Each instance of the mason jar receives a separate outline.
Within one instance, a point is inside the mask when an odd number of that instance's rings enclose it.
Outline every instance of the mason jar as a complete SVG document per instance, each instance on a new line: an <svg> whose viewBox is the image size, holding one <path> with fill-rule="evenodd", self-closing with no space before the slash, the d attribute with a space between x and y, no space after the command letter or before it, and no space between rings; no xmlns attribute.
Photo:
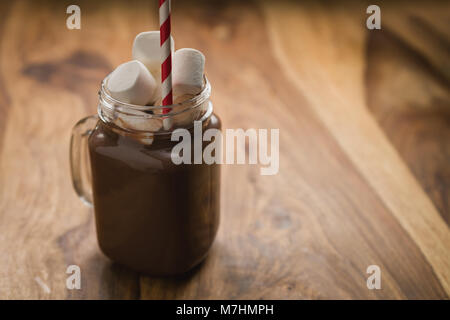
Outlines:
<svg viewBox="0 0 450 320"><path fill-rule="evenodd" d="M203 160L201 164L187 163L175 164L171 158L172 148L180 142L171 140L172 133L179 128L187 129L191 136L191 154L194 155L194 120L204 131L211 128L221 130L221 122L213 112L213 105L210 100L211 86L205 76L205 87L199 94L181 103L170 106L139 106L120 102L111 97L106 88L108 77L102 82L99 94L98 115L88 117L79 121L73 129L70 154L73 185L77 193L85 203L94 207L98 244L104 254L114 261L137 271L153 275L172 275L186 272L205 258L217 233L220 211L220 165L216 163L206 164ZM203 151L207 143L200 141Z"/></svg>

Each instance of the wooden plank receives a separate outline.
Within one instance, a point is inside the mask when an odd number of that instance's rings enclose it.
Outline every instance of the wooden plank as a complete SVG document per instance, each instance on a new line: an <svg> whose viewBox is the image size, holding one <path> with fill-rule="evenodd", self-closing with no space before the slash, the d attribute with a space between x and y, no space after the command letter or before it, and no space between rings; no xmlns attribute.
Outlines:
<svg viewBox="0 0 450 320"><path fill-rule="evenodd" d="M362 42L365 30L357 28L361 22L358 18L351 19L364 9L364 5L354 8L353 16L347 12L339 18L342 8L336 8L333 21L339 26L340 32L335 32L333 26L324 27L311 35L305 25L310 25L320 19L326 19L323 8L316 7L301 16L292 14L302 12L291 7L267 7L266 12L272 25L271 34L276 52L285 71L316 106L316 111L360 172L367 180L405 230L410 234L432 266L435 272L448 294L450 287L450 257L447 244L450 240L450 234L447 226L399 157L395 150L382 133L374 120L368 112L364 99L363 77L365 65ZM317 55L318 47L325 41L333 38L339 45L327 51L322 51L320 56ZM302 42L294 42L287 40L287 29L298 34ZM298 57L299 52L308 52L305 47L311 52L306 60ZM361 30L356 33L349 30ZM332 65L338 65L333 71ZM307 79L304 75L313 76Z"/></svg>
<svg viewBox="0 0 450 320"><path fill-rule="evenodd" d="M450 190L448 184L450 180L450 112L448 107L450 103L450 64L450 44L448 40L450 35L443 32L450 30L450 25L445 28L440 28L441 23L450 20L450 6L445 10L439 10L443 5L427 5L427 10L416 4L407 7L407 11L402 15L396 14L401 8L387 11L383 18L383 32L369 33L367 42L367 65L366 72L367 94L367 105L375 115L377 120L410 168L448 225L450 221Z"/></svg>
<svg viewBox="0 0 450 320"><path fill-rule="evenodd" d="M178 3L173 9L173 31L177 47L192 47L202 50L207 58L207 74L213 86L213 102L225 128L280 128L280 172L274 176L260 176L258 166L223 166L222 217L217 240L207 260L187 275L171 278L156 278L140 275L110 262L101 254L96 244L93 212L77 199L71 185L67 158L70 129L78 119L95 112L99 81L115 66L129 59L133 37L140 31L158 28L156 4L137 0L131 4L82 2L82 30L69 32L64 25L66 4L58 2L16 2L7 9L0 40L0 84L7 99L0 98L0 112L4 126L0 136L0 298L130 299L199 298L249 299L350 298L448 298L449 229L370 113L365 95L366 37L361 4L356 7L320 4L216 2L207 1ZM69 264L80 265L82 273L82 290L66 290L66 269ZM382 269L382 290L368 290L366 286L366 267L373 263ZM48 285L49 293L38 282ZM385 87L375 87L381 93Z"/></svg>
<svg viewBox="0 0 450 320"><path fill-rule="evenodd" d="M0 179L2 188L0 205L1 237L0 252L4 253L1 261L0 298L37 298L41 299L73 297L86 298L119 298L136 297L138 275L112 265L99 251L96 242L92 211L86 208L76 197L71 186L68 158L68 146L71 128L77 120L95 112L97 103L97 93L101 79L116 65L130 56L123 43L131 44L135 33L145 25L146 15L130 8L130 15L141 18L141 26L135 19L134 30L127 30L121 25L113 22L122 18L117 6L96 8L83 4L83 31L68 31L65 26L65 5L61 3L20 3L14 3L6 16L5 27L6 32L2 33L1 72L6 91L10 99L5 131L0 138L4 143L0 151ZM80 265L82 272L82 291L70 291L66 289L66 267L72 264ZM37 276L52 290L48 295L35 281ZM109 24L111 33L107 33L102 28Z"/></svg>

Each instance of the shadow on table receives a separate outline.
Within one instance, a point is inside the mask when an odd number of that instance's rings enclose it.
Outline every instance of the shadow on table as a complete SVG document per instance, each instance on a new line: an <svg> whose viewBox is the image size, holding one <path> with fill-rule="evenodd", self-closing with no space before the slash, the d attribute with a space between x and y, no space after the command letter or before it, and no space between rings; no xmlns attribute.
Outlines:
<svg viewBox="0 0 450 320"><path fill-rule="evenodd" d="M176 276L154 277L144 275L133 271L128 268L113 262L106 258L100 253L95 254L90 262L91 268L93 264L99 265L99 277L100 281L98 290L100 299L172 299L183 298L185 290L195 283L193 281L200 273L200 272L209 261L210 255L215 251L212 247L210 254L198 265L186 273Z"/></svg>
<svg viewBox="0 0 450 320"><path fill-rule="evenodd" d="M186 292L191 291L190 288L196 285L197 281L195 281L208 263L210 257L208 255L205 260L195 267L186 273L182 274L182 275L162 277L154 277L143 275L141 275L140 287L141 291L141 299L148 299L186 299Z"/></svg>

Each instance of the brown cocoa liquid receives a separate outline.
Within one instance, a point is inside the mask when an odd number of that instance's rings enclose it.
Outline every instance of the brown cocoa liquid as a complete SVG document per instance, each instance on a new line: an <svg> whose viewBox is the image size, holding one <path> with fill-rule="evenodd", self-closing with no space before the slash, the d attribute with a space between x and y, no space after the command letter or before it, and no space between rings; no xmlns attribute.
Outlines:
<svg viewBox="0 0 450 320"><path fill-rule="evenodd" d="M142 143L136 138L122 134L110 124L99 121L89 138L89 151L92 171L94 204L98 242L103 253L114 261L138 271L154 275L168 275L186 272L204 259L215 237L219 222L220 200L220 166L216 164L186 164L174 165L171 159L171 150L178 142L170 142L170 134L163 137L155 135L153 143L149 145ZM221 125L218 117L213 114L203 127L203 131L210 128L220 129ZM191 145L193 149L193 131Z"/></svg>

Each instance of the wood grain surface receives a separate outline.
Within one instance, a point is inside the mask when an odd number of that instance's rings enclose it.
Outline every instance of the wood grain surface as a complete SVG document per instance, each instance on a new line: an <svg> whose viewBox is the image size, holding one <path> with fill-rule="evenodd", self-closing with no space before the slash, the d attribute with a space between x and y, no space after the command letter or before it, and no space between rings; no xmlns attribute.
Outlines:
<svg viewBox="0 0 450 320"><path fill-rule="evenodd" d="M368 30L365 26L367 2L221 1L174 1L172 8L173 33L177 48L194 47L206 55L206 70L213 88L212 100L225 128L280 128L280 170L276 176L261 176L257 165L223 165L221 224L217 238L208 258L188 274L171 278L155 278L141 275L110 262L97 247L93 212L77 198L71 184L68 155L71 128L80 118L95 113L100 80L117 65L130 59L132 40L138 32L158 29L157 1L95 2L81 1L82 30L68 30L65 25L67 2L21 1L0 4L0 299L240 299L448 299L450 294L450 93L450 4L443 2L382 2L382 30ZM73 264L81 266L81 290L66 289L66 267ZM368 265L378 265L382 273L382 290L369 290L366 285Z"/></svg>

